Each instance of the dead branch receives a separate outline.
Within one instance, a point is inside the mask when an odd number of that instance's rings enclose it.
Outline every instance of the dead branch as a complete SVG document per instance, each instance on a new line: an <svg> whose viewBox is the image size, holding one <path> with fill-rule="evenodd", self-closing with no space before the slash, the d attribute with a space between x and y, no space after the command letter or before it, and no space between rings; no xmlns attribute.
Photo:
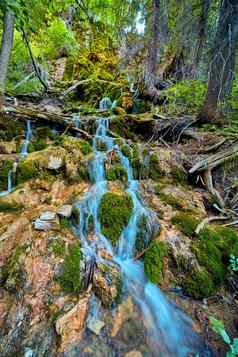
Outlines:
<svg viewBox="0 0 238 357"><path fill-rule="evenodd" d="M205 226L214 221L225 220L227 220L231 218L228 216L213 216L211 217L205 218L203 221L198 224L195 230L195 232L197 235L203 230Z"/></svg>
<svg viewBox="0 0 238 357"><path fill-rule="evenodd" d="M211 171L211 169L207 169L204 174L204 181L207 188L210 193L215 197L221 208L224 208L225 206L224 200L222 198L219 192L215 189L213 185L213 181Z"/></svg>
<svg viewBox="0 0 238 357"><path fill-rule="evenodd" d="M227 140L225 137L224 139L223 139L216 143L211 146L210 146L206 148L203 148L197 152L200 153L208 153L213 151L217 149L224 144Z"/></svg>

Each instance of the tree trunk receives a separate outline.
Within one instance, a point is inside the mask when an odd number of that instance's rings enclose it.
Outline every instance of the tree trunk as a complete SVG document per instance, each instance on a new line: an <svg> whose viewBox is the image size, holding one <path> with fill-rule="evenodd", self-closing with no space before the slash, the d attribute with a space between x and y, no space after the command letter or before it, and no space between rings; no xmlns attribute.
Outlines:
<svg viewBox="0 0 238 357"><path fill-rule="evenodd" d="M145 83L146 91L149 97L156 103L159 95L156 87L157 79L158 81L157 74L158 49L159 35L159 18L160 4L160 0L153 0L152 9L152 20L151 35L151 39L149 42L148 55L147 66L145 76ZM148 19L150 19L150 15Z"/></svg>
<svg viewBox="0 0 238 357"><path fill-rule="evenodd" d="M15 19L14 15L11 11L7 10L4 17L4 22L1 47L0 54L0 110L4 100L5 89L6 83L7 75L11 52L13 46L14 36L14 27Z"/></svg>
<svg viewBox="0 0 238 357"><path fill-rule="evenodd" d="M199 115L200 121L206 123L216 120L217 114L218 103L226 97L231 91L235 65L235 53L238 36L238 0L221 0L219 19L213 50L213 58L210 67L208 84L208 88L203 107Z"/></svg>
<svg viewBox="0 0 238 357"><path fill-rule="evenodd" d="M202 0L202 6L201 15L199 19L198 26L198 37L196 45L194 54L193 69L193 75L197 72L198 66L201 60L204 46L204 43L206 38L207 26L209 11L211 4L211 0Z"/></svg>

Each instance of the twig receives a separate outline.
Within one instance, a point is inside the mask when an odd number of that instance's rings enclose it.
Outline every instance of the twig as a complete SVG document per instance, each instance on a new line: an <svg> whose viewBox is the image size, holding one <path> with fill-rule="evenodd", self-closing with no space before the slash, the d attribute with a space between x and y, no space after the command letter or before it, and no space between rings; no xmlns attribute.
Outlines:
<svg viewBox="0 0 238 357"><path fill-rule="evenodd" d="M198 224L195 230L195 233L197 234L201 233L199 232L204 229L204 227L213 221L223 220L227 220L231 218L227 216L213 216L211 217L205 218L203 221Z"/></svg>

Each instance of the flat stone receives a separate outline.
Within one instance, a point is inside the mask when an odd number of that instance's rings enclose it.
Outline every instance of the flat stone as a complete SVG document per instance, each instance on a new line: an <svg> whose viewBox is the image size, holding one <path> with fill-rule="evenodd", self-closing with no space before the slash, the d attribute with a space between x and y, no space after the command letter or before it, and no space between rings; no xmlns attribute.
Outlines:
<svg viewBox="0 0 238 357"><path fill-rule="evenodd" d="M63 159L59 157L57 157L51 156L49 159L48 168L53 170L57 170L61 168L63 165Z"/></svg>
<svg viewBox="0 0 238 357"><path fill-rule="evenodd" d="M100 335L101 330L105 325L106 324L102 321L92 317L92 318L89 319L87 323L87 328L92 332L97 335Z"/></svg>
<svg viewBox="0 0 238 357"><path fill-rule="evenodd" d="M73 209L72 205L64 205L62 206L58 209L57 214L62 217L69 218L71 217L72 213L72 209Z"/></svg>
<svg viewBox="0 0 238 357"><path fill-rule="evenodd" d="M56 219L56 213L51 211L44 211L40 216L40 220L43 221L52 221Z"/></svg>
<svg viewBox="0 0 238 357"><path fill-rule="evenodd" d="M53 226L51 222L42 220L39 218L37 218L33 223L34 230L35 229L41 231L45 231L50 230L54 227Z"/></svg>

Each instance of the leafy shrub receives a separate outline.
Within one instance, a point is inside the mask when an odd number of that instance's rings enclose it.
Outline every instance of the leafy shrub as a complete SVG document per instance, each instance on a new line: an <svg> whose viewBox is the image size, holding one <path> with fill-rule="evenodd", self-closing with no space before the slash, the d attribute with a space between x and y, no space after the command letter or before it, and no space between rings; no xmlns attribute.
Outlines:
<svg viewBox="0 0 238 357"><path fill-rule="evenodd" d="M167 89L164 93L167 99L168 105L164 109L170 112L197 112L201 107L203 103L206 92L206 83L196 80L185 80L175 84Z"/></svg>
<svg viewBox="0 0 238 357"><path fill-rule="evenodd" d="M69 246L69 254L65 256L64 263L63 262L62 272L58 280L62 288L65 292L72 292L79 293L80 291L80 257L81 259L80 245L77 243L74 244Z"/></svg>
<svg viewBox="0 0 238 357"><path fill-rule="evenodd" d="M168 253L168 247L166 243L161 241L152 241L149 246L148 250L145 252L144 261L144 265L145 273L147 277L150 281L154 283L158 283L160 280L162 276L163 267L163 263L164 257L166 257Z"/></svg>
<svg viewBox="0 0 238 357"><path fill-rule="evenodd" d="M106 175L108 181L113 181L120 180L124 182L127 181L127 173L126 171L121 164L118 164L111 167L107 170Z"/></svg>
<svg viewBox="0 0 238 357"><path fill-rule="evenodd" d="M132 199L129 194L123 195L119 195L111 192L107 192L102 198L99 209L99 216L101 224L102 230L102 234L106 236L111 242L115 247L121 234L123 230L128 223L131 215L133 211L133 203Z"/></svg>

